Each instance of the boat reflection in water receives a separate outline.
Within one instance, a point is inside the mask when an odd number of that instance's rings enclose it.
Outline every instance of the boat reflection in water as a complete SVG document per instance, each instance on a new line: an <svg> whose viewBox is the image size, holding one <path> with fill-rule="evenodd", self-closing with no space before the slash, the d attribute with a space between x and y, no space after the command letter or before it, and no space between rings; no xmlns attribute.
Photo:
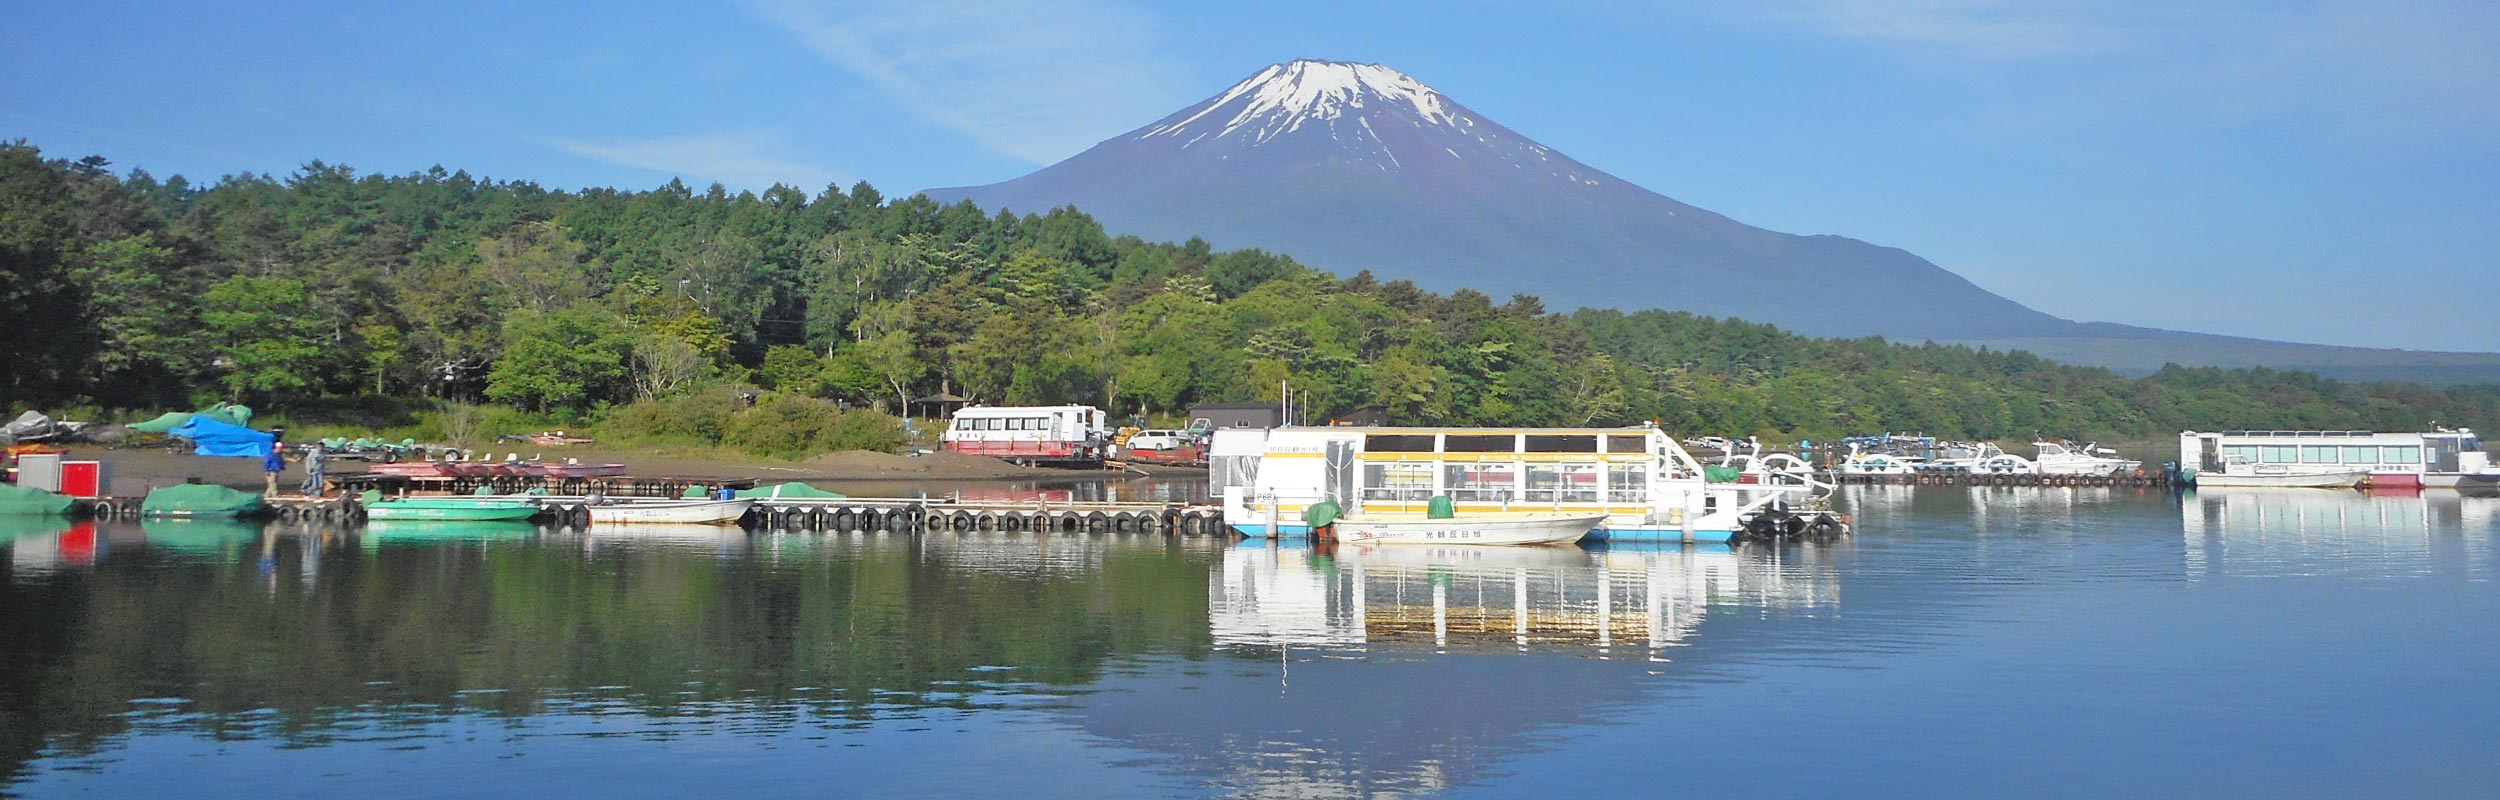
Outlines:
<svg viewBox="0 0 2500 800"><path fill-rule="evenodd" d="M511 520L439 521L433 520L375 520L366 524L357 534L363 547L370 549L388 545L397 546L456 543L482 543L504 541L524 541L537 534L537 526L527 521Z"/></svg>
<svg viewBox="0 0 2500 800"><path fill-rule="evenodd" d="M2234 488L2227 492L2205 491L2188 493L2181 506L2188 577L2284 577L2297 576L2398 577L2489 573L2494 566L2493 538L2460 532L2500 530L2500 498L2439 490L2399 493L2334 492L2303 489Z"/></svg>
<svg viewBox="0 0 2500 800"><path fill-rule="evenodd" d="M1717 545L1616 546L1604 549L1569 547L1398 546L1273 547L1253 540L1228 551L1210 590L1210 623L1218 646L1298 647L1367 652L1430 650L1434 652L1573 651L1605 657L1639 654L1656 661L1694 635L1711 606L1802 608L1837 605L1837 580L1812 549L1740 551Z"/></svg>
<svg viewBox="0 0 2500 800"><path fill-rule="evenodd" d="M586 551L595 552L614 549L630 551L645 550L708 551L724 557L743 553L749 549L749 535L738 526L689 523L643 523L595 522L579 534Z"/></svg>

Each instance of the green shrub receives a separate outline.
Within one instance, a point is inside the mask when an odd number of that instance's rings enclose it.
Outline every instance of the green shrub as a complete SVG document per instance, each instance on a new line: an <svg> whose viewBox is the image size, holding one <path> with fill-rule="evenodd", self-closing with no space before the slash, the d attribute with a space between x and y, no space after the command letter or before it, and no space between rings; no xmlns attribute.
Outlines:
<svg viewBox="0 0 2500 800"><path fill-rule="evenodd" d="M724 442L751 454L793 459L836 450L860 449L890 451L899 446L902 438L899 420L876 412L844 411L832 402L776 392L761 399L756 406L734 415Z"/></svg>
<svg viewBox="0 0 2500 800"><path fill-rule="evenodd" d="M905 443L905 433L901 418L892 415L870 410L855 409L838 411L830 428L819 443L819 451L864 450L890 452L897 450Z"/></svg>

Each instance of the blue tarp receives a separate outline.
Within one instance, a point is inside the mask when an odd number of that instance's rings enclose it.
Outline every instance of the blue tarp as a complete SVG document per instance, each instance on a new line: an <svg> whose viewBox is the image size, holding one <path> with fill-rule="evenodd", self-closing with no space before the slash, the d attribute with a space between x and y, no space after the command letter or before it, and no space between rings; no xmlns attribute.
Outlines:
<svg viewBox="0 0 2500 800"><path fill-rule="evenodd" d="M191 440L195 443L195 454L203 456L236 457L266 457L271 451L275 438L273 434L223 422L204 414L195 414L192 418L170 430L169 434Z"/></svg>

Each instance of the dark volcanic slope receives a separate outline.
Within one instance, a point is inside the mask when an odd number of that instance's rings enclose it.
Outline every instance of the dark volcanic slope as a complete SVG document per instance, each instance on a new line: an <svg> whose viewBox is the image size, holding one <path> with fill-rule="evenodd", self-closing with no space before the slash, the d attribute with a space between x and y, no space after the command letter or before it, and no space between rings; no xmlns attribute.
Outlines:
<svg viewBox="0 0 2500 800"><path fill-rule="evenodd" d="M1755 228L1641 188L1529 140L1394 70L1374 65L1301 61L1269 67L1219 95L1030 175L992 186L929 190L933 198L1029 212L1073 203L1116 232L1172 241L1200 235L1221 247L1261 246L1345 275L1366 268L1385 279L1407 278L1432 289L1476 288L1500 299L1513 292L1540 296L1549 307L1669 308L1773 323L1811 334L1953 339L2072 335L2074 325L1997 296L1913 254L1837 236L1798 236Z"/></svg>

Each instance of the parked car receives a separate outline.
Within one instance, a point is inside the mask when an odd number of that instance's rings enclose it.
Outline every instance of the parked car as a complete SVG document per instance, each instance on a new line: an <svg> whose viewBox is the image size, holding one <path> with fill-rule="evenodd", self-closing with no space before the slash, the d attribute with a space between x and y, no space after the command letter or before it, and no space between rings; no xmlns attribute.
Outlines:
<svg viewBox="0 0 2500 800"><path fill-rule="evenodd" d="M1146 429L1131 436L1126 445L1129 450L1171 450L1179 448L1188 441L1187 435L1182 431L1166 429Z"/></svg>

